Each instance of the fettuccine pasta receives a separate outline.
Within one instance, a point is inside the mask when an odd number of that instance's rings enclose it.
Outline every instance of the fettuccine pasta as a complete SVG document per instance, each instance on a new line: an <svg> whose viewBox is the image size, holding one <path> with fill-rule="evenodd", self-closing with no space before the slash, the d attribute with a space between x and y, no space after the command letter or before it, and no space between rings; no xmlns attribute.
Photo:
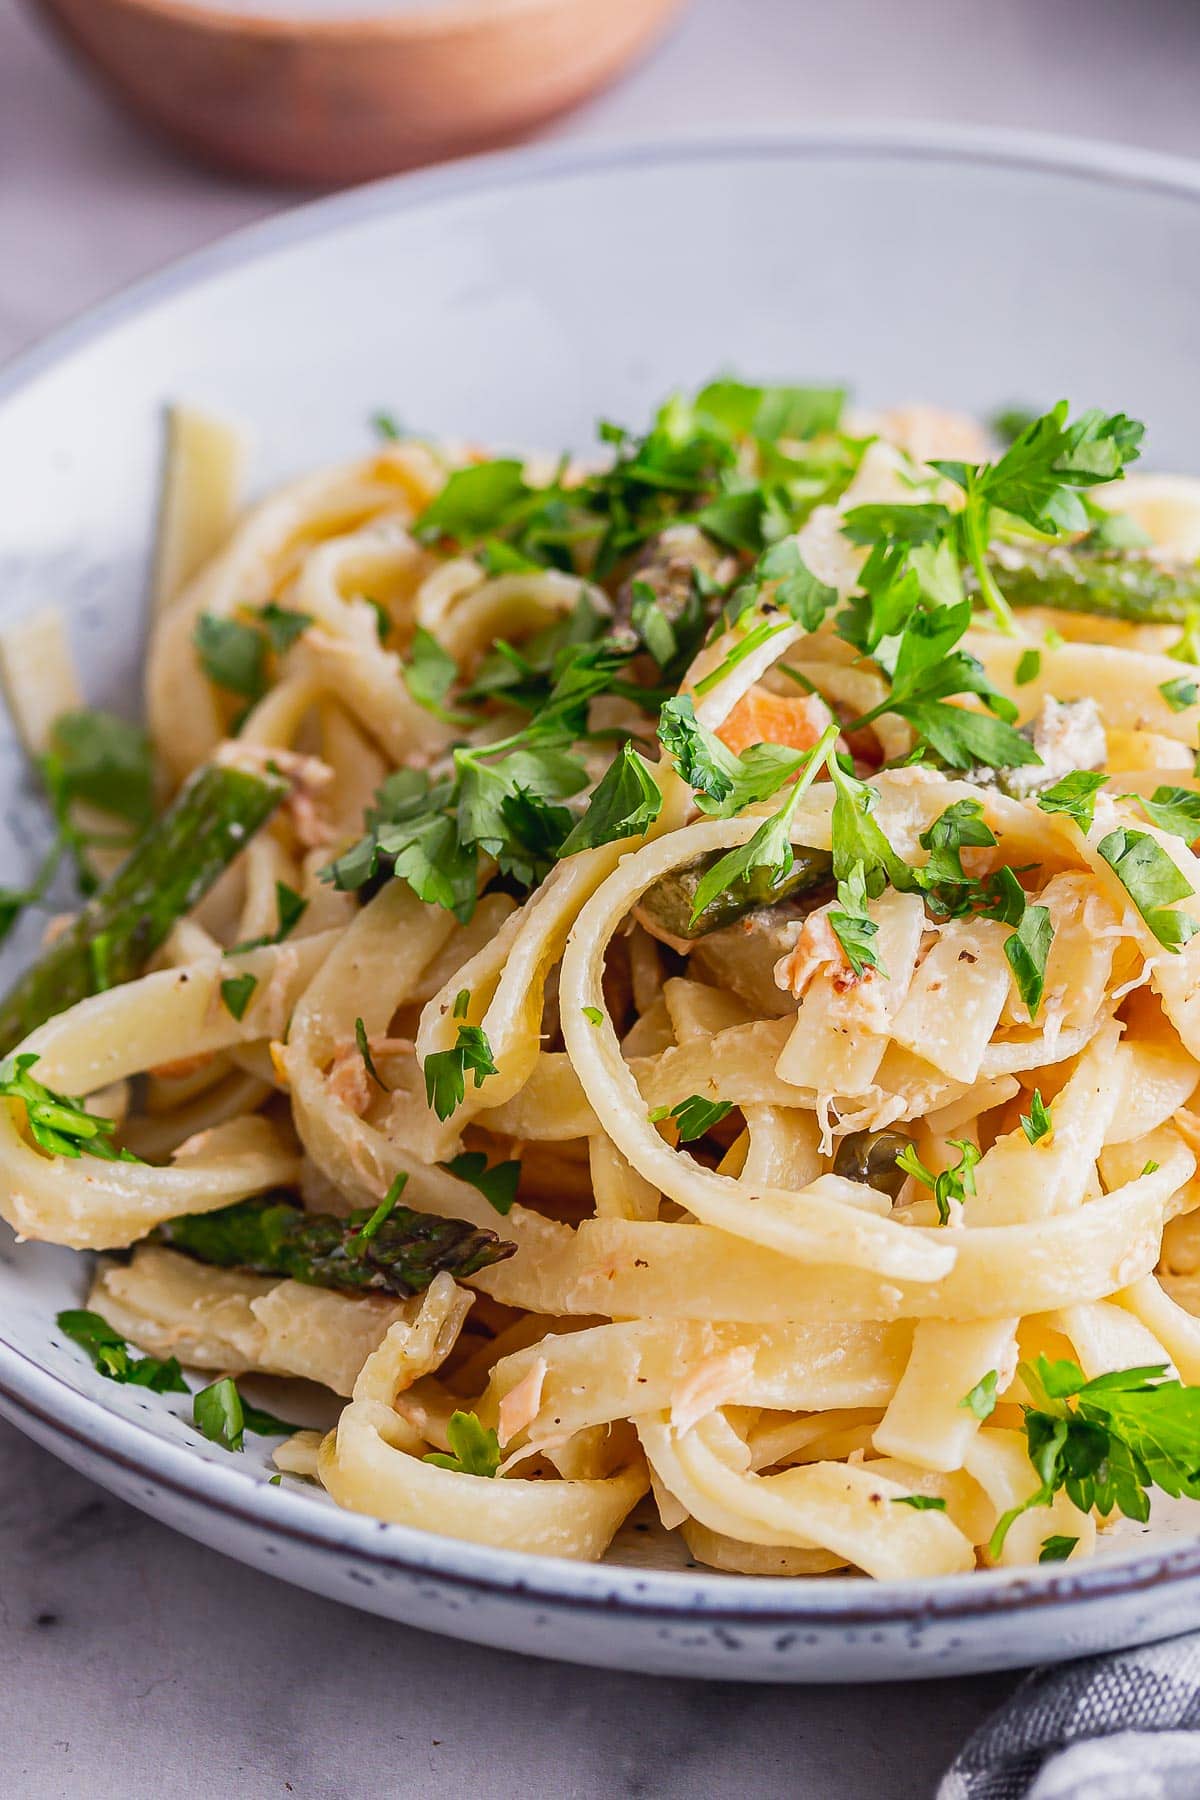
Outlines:
<svg viewBox="0 0 1200 1800"><path fill-rule="evenodd" d="M703 1563L737 1574L929 1577L1086 1555L1121 1514L1142 1518L1154 1486L1200 1499L1200 859L1199 480L1127 475L1142 429L1122 415L1047 413L1002 446L969 421L923 409L853 416L835 391L721 383L665 407L644 439L611 432L597 465L487 457L393 436L354 465L307 476L242 512L237 434L183 409L172 424L146 683L147 734L82 708L54 612L9 633L1 659L17 722L50 790L59 830L49 864L8 910L39 903L62 856L99 887L0 1007L0 1210L19 1234L98 1253L87 1307L62 1319L104 1375L183 1394L179 1363L213 1377L193 1397L197 1428L236 1451L246 1429L280 1434L279 1466L358 1513L508 1548L596 1559L641 1503ZM235 1384L244 1375L303 1377L345 1402L322 1439L256 1414Z"/></svg>

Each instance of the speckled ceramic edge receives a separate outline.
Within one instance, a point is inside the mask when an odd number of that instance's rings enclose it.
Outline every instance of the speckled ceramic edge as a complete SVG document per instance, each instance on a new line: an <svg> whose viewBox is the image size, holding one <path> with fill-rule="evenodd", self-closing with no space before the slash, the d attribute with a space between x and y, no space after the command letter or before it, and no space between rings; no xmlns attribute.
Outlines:
<svg viewBox="0 0 1200 1800"><path fill-rule="evenodd" d="M436 1582L439 1591L580 1615L693 1624L717 1633L773 1631L778 1655L806 1630L827 1648L833 1631L846 1643L873 1631L887 1653L860 1669L864 1676L946 1672L946 1667L893 1666L898 1631L933 1634L951 1652L965 1640L943 1632L1038 1615L1027 1656L1077 1655L1081 1648L1166 1635L1200 1619L1200 1542L1105 1558L1079 1566L885 1584L843 1579L792 1581L568 1563L479 1546L333 1511L160 1440L61 1383L0 1336L0 1411L124 1496L260 1566L272 1566L244 1535L263 1532L296 1551L295 1566L277 1572L331 1593L339 1584L316 1577L310 1560L330 1552L348 1569ZM727 162L745 158L894 157L1026 170L1200 201L1200 165L1147 152L1028 134L884 126L738 136L727 141L537 150L484 158L416 176L402 177L314 203L236 234L103 304L0 372L0 405L54 365L145 309L211 276L356 221L456 197L587 173L672 162ZM636 1667L664 1666L650 1651L601 1655L560 1640L518 1643L517 1648ZM722 1667L698 1672L781 1678L843 1678L837 1656L822 1670L809 1653L799 1668ZM999 1642L957 1655L953 1667L996 1667L1024 1659ZM504 1641L504 1629L418 1616L414 1621L487 1641ZM1094 1628L1054 1641L1055 1619L1084 1609ZM342 1595L374 1610L410 1616L361 1596ZM197 1507L212 1515L211 1530L194 1517ZM1126 1612L1104 1615L1124 1599Z"/></svg>

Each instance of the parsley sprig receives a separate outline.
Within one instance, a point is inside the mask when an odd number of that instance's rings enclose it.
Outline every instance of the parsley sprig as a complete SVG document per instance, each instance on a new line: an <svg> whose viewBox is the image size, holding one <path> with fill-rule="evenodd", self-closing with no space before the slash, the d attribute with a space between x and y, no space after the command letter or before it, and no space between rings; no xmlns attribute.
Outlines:
<svg viewBox="0 0 1200 1800"><path fill-rule="evenodd" d="M58 1093L36 1080L30 1072L39 1060L37 1053L25 1052L0 1062L0 1097L18 1100L23 1105L30 1138L48 1155L77 1159L84 1154L108 1161L140 1162L128 1149L118 1150L112 1140L117 1128L115 1120L87 1111L80 1100Z"/></svg>
<svg viewBox="0 0 1200 1800"><path fill-rule="evenodd" d="M1039 1486L1022 1504L1001 1515L988 1546L991 1557L998 1558L1013 1521L1032 1508L1048 1506L1060 1490L1084 1513L1094 1508L1107 1517L1115 1509L1142 1523L1149 1517L1149 1490L1156 1486L1169 1495L1200 1499L1200 1387L1188 1387L1169 1375L1165 1365L1140 1367L1104 1374L1088 1381L1075 1362L1038 1357L1035 1363L1022 1363L1018 1369L1032 1402L1023 1409L1029 1458L1039 1477Z"/></svg>
<svg viewBox="0 0 1200 1800"><path fill-rule="evenodd" d="M464 1017L470 1001L470 994L464 989L455 1000L454 1017L458 1021L455 1044L444 1050L430 1053L423 1066L428 1104L442 1122L449 1118L465 1098L467 1073L473 1074L475 1088L480 1088L486 1078L498 1073L487 1036L481 1026L467 1023Z"/></svg>
<svg viewBox="0 0 1200 1800"><path fill-rule="evenodd" d="M80 891L90 895L97 883L88 852L97 847L130 847L153 818L153 766L149 738L142 729L104 711L82 709L65 713L55 721L48 748L37 764L48 796L55 825L55 836L32 881L23 887L0 887L0 944L25 910L43 900L65 858L73 859ZM115 831L83 829L76 816L76 803L84 803L112 817Z"/></svg>
<svg viewBox="0 0 1200 1800"><path fill-rule="evenodd" d="M497 1478L501 1457L498 1435L494 1428L484 1428L474 1412L458 1410L452 1414L447 1426L447 1438L451 1453L432 1452L425 1455L422 1461L452 1472L486 1478Z"/></svg>
<svg viewBox="0 0 1200 1800"><path fill-rule="evenodd" d="M947 1140L960 1152L958 1162L934 1176L911 1144L896 1157L896 1166L932 1191L937 1208L939 1224L949 1224L952 1212L952 1203L961 1204L976 1193L974 1170L981 1157L979 1148L968 1140Z"/></svg>

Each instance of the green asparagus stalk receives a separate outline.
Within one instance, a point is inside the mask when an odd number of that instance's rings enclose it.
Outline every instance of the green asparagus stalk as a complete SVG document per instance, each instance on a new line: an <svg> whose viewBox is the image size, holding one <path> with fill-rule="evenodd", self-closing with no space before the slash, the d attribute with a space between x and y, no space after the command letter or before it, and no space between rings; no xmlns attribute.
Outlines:
<svg viewBox="0 0 1200 1800"><path fill-rule="evenodd" d="M753 911L776 904L785 899L811 893L814 906L832 880L832 857L826 852L795 845L793 867L782 879L771 869L761 868L727 886L693 922L692 907L700 880L723 853L712 852L658 880L644 895L640 904L652 931L655 924L679 939L699 938L729 925Z"/></svg>
<svg viewBox="0 0 1200 1800"><path fill-rule="evenodd" d="M179 918L191 910L274 810L289 788L281 777L216 762L203 768L189 779L165 814L147 829L121 868L99 889L60 938L17 981L0 1003L0 1055L6 1054L40 1024L84 998L137 976Z"/></svg>
<svg viewBox="0 0 1200 1800"><path fill-rule="evenodd" d="M1184 624L1189 608L1200 604L1200 565L1172 567L1140 554L1093 552L1060 548L1023 554L1020 561L1011 565L993 560L991 570L1005 598L1015 607L1041 606L1141 624Z"/></svg>
<svg viewBox="0 0 1200 1800"><path fill-rule="evenodd" d="M226 1268L236 1267L356 1294L376 1292L407 1296L423 1292L442 1270L461 1279L514 1254L516 1246L462 1220L437 1217L394 1204L384 1218L364 1210L343 1217L304 1211L287 1193L273 1193L207 1213L174 1218L157 1228L153 1240L207 1263Z"/></svg>

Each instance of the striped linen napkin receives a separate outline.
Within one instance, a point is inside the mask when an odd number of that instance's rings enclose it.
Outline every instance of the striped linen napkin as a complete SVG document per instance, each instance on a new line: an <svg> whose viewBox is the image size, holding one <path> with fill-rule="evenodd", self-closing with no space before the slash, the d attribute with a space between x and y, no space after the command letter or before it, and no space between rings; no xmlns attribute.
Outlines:
<svg viewBox="0 0 1200 1800"><path fill-rule="evenodd" d="M1200 1793L1200 1633L1031 1673L1008 1702L969 1739L939 1786L937 1800L1196 1800Z"/></svg>

